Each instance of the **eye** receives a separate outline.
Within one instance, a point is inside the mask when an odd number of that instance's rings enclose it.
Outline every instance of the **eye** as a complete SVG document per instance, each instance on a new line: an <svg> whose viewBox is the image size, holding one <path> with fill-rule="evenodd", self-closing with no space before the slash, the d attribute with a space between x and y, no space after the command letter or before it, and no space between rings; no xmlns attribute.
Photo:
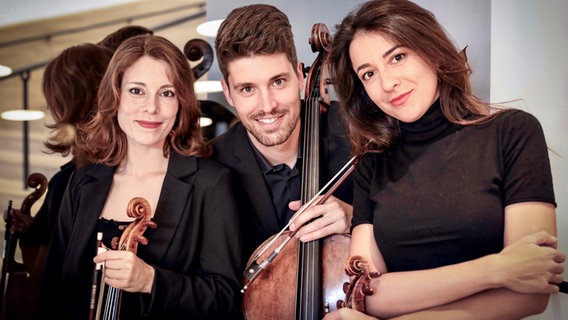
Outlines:
<svg viewBox="0 0 568 320"><path fill-rule="evenodd" d="M240 89L240 92L244 95L250 95L254 92L254 88L250 86L245 86Z"/></svg>
<svg viewBox="0 0 568 320"><path fill-rule="evenodd" d="M139 95L143 94L143 91L139 88L136 87L134 88L129 89L129 92L135 95Z"/></svg>
<svg viewBox="0 0 568 320"><path fill-rule="evenodd" d="M280 78L278 79L277 79L273 82L274 86L279 87L281 87L285 85L286 81L285 79Z"/></svg>
<svg viewBox="0 0 568 320"><path fill-rule="evenodd" d="M368 80L372 78L376 73L373 71L366 71L368 72L364 72L361 76L361 79L364 80Z"/></svg>
<svg viewBox="0 0 568 320"><path fill-rule="evenodd" d="M403 53L399 53L394 55L391 61L393 63L397 63L404 59L406 55Z"/></svg>
<svg viewBox="0 0 568 320"><path fill-rule="evenodd" d="M166 97L174 97L175 95L175 93L174 92L170 90L165 90L167 91L163 91L160 95Z"/></svg>

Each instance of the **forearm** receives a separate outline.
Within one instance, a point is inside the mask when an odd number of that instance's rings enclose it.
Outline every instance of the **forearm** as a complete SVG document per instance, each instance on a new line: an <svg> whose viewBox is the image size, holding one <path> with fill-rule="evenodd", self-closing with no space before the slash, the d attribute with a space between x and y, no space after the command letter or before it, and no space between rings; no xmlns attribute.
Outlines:
<svg viewBox="0 0 568 320"><path fill-rule="evenodd" d="M481 258L453 265L426 270L386 273L370 283L374 293L366 298L367 311L373 315L387 318L447 304L476 294L489 289L497 288L501 286L493 276L494 272L493 268L495 256L491 255Z"/></svg>
<svg viewBox="0 0 568 320"><path fill-rule="evenodd" d="M407 320L416 319L427 320L431 319L474 320L482 319L493 320L521 319L531 315L540 313L544 311L547 305L549 295L538 295L522 294L504 289L496 289L486 291L458 301L441 306L404 315L392 318L392 320Z"/></svg>

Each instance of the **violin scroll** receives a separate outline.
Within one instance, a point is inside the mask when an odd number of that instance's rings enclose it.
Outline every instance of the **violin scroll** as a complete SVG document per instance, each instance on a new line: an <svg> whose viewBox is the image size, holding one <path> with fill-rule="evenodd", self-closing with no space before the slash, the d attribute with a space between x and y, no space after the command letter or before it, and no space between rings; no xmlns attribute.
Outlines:
<svg viewBox="0 0 568 320"><path fill-rule="evenodd" d="M35 190L26 197L22 203L21 208L20 207L21 212L27 215L31 215L31 208L34 203L41 198L46 191L47 187L48 181L45 175L40 173L36 172L29 175L28 180L28 186L35 189Z"/></svg>
<svg viewBox="0 0 568 320"><path fill-rule="evenodd" d="M152 215L151 212L151 207L146 199L140 197L136 197L131 199L127 207L127 215L136 219L135 221L131 222L123 232L119 241L119 248L122 250L127 250L137 253L137 247L138 243L145 245L149 242L143 235L147 228L155 228L157 227L156 223L151 220Z"/></svg>
<svg viewBox="0 0 568 320"><path fill-rule="evenodd" d="M368 268L368 264L361 256L353 256L348 259L345 269L345 271L350 277L354 277L349 284L349 282L344 283L345 301L341 300L337 301L337 309L346 307L365 313L365 297L373 294L373 290L370 286L370 281L380 276L380 272L370 272Z"/></svg>

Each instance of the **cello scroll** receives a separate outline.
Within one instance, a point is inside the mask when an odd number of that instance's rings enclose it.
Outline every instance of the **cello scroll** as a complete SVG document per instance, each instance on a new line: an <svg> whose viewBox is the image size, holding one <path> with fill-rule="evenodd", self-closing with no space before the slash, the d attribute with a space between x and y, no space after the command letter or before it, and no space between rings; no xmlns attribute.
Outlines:
<svg viewBox="0 0 568 320"><path fill-rule="evenodd" d="M214 56L212 47L205 40L199 39L190 39L185 45L183 51L188 60L193 61L197 61L201 59L201 62L192 68L193 73L196 80L198 79L208 71L212 65Z"/></svg>
<svg viewBox="0 0 568 320"><path fill-rule="evenodd" d="M313 98L317 98L320 104L320 111L324 113L331 104L331 100L328 87L331 85L331 80L329 76L326 64L327 54L331 48L332 37L327 26L322 23L317 23L312 26L311 35L309 39L309 42L312 52L320 52L312 65L312 66L307 69L309 71L306 80L305 96L306 100Z"/></svg>

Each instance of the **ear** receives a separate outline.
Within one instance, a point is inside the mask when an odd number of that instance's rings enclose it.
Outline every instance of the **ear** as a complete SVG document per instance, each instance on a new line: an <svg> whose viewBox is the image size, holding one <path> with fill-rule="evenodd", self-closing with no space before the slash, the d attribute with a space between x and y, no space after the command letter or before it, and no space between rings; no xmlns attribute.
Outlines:
<svg viewBox="0 0 568 320"><path fill-rule="evenodd" d="M297 70L296 70L299 80L300 84L300 91L304 90L305 85L305 81L302 64L299 60L297 63Z"/></svg>
<svg viewBox="0 0 568 320"><path fill-rule="evenodd" d="M230 90L224 78L223 80L222 78L221 83L224 95L228 103L234 108L234 105L232 100L230 96Z"/></svg>

